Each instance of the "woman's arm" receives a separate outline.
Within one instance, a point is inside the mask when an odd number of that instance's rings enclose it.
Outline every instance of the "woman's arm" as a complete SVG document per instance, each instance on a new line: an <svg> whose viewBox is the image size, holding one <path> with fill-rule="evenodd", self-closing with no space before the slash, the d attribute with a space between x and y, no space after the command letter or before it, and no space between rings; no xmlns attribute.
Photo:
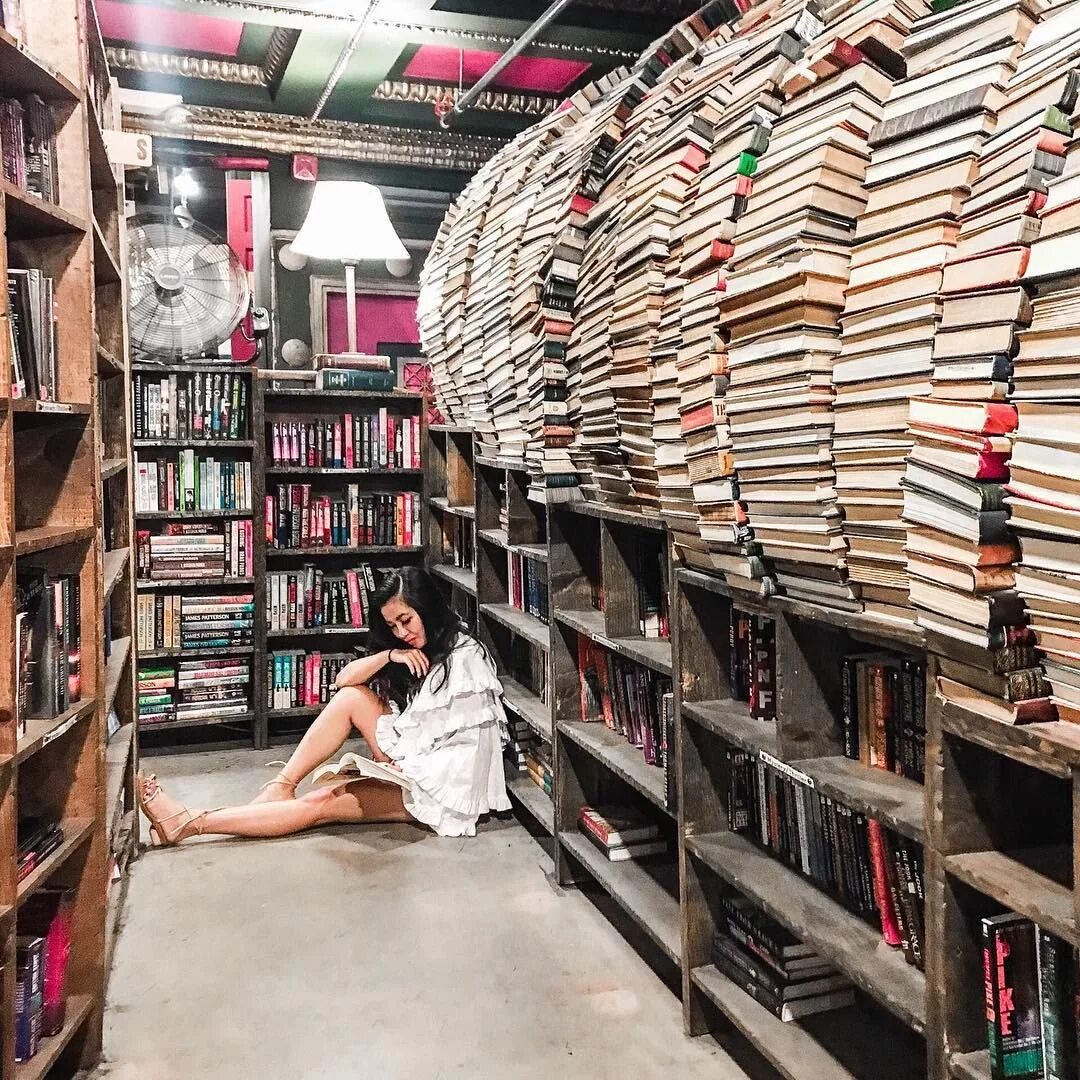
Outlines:
<svg viewBox="0 0 1080 1080"><path fill-rule="evenodd" d="M335 687L339 689L344 687L365 685L388 664L393 662L404 665L416 679L422 679L429 669L429 662L425 654L419 650L411 649L390 649L352 661L341 670L335 680Z"/></svg>

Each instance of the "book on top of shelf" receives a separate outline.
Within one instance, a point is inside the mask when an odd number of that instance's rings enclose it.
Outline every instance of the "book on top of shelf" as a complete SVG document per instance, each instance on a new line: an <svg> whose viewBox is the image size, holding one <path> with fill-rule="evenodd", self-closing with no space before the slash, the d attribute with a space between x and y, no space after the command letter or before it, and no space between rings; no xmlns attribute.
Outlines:
<svg viewBox="0 0 1080 1080"><path fill-rule="evenodd" d="M595 808L584 804L579 811L578 820L583 830L592 834L602 845L610 848L634 844L644 841L656 839L660 834L659 824L650 821L646 814L629 807L604 804Z"/></svg>
<svg viewBox="0 0 1080 1080"><path fill-rule="evenodd" d="M391 368L391 359L388 355L357 353L322 353L313 355L312 364L316 370L333 369L380 372L389 372Z"/></svg>
<svg viewBox="0 0 1080 1080"><path fill-rule="evenodd" d="M1006 914L982 919L984 986L991 1080L1012 1080L1044 1077L1037 949L1037 929L1031 920L1017 914Z"/></svg>
<svg viewBox="0 0 1080 1080"><path fill-rule="evenodd" d="M139 439L244 440L249 438L251 381L249 371L191 372L179 371L160 374L138 371L132 373L132 438Z"/></svg>

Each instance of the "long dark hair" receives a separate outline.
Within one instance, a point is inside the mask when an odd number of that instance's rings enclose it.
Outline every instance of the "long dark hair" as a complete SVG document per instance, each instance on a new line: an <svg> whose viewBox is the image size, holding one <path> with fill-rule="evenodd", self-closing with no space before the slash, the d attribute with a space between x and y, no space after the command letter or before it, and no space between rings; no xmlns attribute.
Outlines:
<svg viewBox="0 0 1080 1080"><path fill-rule="evenodd" d="M423 651L430 662L429 677L433 679L432 690L439 691L447 678L449 657L459 636L473 637L461 619L447 604L433 578L423 568L405 567L398 570L387 571L372 596L373 615L370 636L370 646L372 654L387 650L407 648L392 633L381 613L384 606L396 597L416 610L424 625L426 641ZM419 684L402 664L390 664L384 669L392 697L403 706Z"/></svg>

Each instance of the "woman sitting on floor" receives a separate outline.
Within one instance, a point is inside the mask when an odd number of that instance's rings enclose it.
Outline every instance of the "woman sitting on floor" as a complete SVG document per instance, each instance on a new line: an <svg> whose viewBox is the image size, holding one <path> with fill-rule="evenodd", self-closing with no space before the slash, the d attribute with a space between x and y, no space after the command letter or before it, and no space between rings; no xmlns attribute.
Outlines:
<svg viewBox="0 0 1080 1080"><path fill-rule="evenodd" d="M321 825L347 823L419 822L443 836L475 835L476 819L489 811L508 810L501 750L508 735L499 682L487 652L443 600L431 577L422 569L408 568L386 574L374 595L372 609L380 613L371 626L372 653L343 667L336 680L337 690L282 769L249 805L193 812L168 796L151 776L138 778L137 792L141 808L150 821L153 843L170 845L193 835L220 834L244 837L280 837ZM390 763L411 783L408 791L393 783L365 778L337 788L318 788L296 798L296 785L338 751L354 728L363 735L375 760ZM388 677L390 705L367 685L378 675Z"/></svg>

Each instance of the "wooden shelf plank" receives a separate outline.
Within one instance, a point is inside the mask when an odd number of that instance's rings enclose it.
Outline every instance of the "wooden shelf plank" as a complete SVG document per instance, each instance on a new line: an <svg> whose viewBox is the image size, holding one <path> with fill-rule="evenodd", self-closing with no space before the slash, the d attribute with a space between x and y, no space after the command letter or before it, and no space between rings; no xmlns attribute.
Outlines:
<svg viewBox="0 0 1080 1080"><path fill-rule="evenodd" d="M1024 725L1007 725L948 701L942 701L942 727L949 734L989 749L1021 763L1060 778L1069 779L1071 768L1080 766L1080 725L1063 722L1036 723Z"/></svg>
<svg viewBox="0 0 1080 1080"><path fill-rule="evenodd" d="M665 813L671 813L666 806L664 774L662 768L645 763L641 749L628 742L625 737L607 728L602 722L561 721L557 724L559 732L583 749L634 788Z"/></svg>
<svg viewBox="0 0 1080 1080"><path fill-rule="evenodd" d="M414 555L424 552L424 547L417 545L359 545L357 546L332 546L289 548L280 548L267 546L266 553L268 557L279 556L314 558L325 558L345 555L362 558L366 555Z"/></svg>
<svg viewBox="0 0 1080 1080"><path fill-rule="evenodd" d="M505 458L477 453L474 459L476 464L488 468L520 472L528 472L528 466L523 459L515 458Z"/></svg>
<svg viewBox="0 0 1080 1080"><path fill-rule="evenodd" d="M130 547L120 547L103 553L103 570L104 600L107 602L121 579L130 559Z"/></svg>
<svg viewBox="0 0 1080 1080"><path fill-rule="evenodd" d="M475 519L475 506L451 506L447 497L441 496L433 496L428 500L431 506L443 512L470 519Z"/></svg>
<svg viewBox="0 0 1080 1080"><path fill-rule="evenodd" d="M324 390L305 387L275 388L267 386L264 393L267 398L329 398L408 401L421 402L424 396L418 392L397 389L385 390ZM267 372L266 379L273 379L273 372Z"/></svg>
<svg viewBox="0 0 1080 1080"><path fill-rule="evenodd" d="M559 832L559 842L590 874L597 882L638 924L675 964L679 964L681 955L681 938L678 900L664 889L639 863L634 861L612 862L585 837L573 832Z"/></svg>
<svg viewBox="0 0 1080 1080"><path fill-rule="evenodd" d="M592 610L559 610L555 612L555 619L619 655L670 677L672 673L672 647L669 640L657 638L651 639L633 637L611 638L606 635L603 612Z"/></svg>
<svg viewBox="0 0 1080 1080"><path fill-rule="evenodd" d="M797 1023L783 1022L711 964L696 968L691 973L692 981L732 1024L779 1073L786 1080L857 1080L856 1074L852 1073L821 1045L813 1036Z"/></svg>
<svg viewBox="0 0 1080 1080"><path fill-rule="evenodd" d="M141 579L137 579L136 588L141 591L149 590L200 587L234 587L254 584L254 578L249 576L242 577L236 576L227 577L199 578Z"/></svg>
<svg viewBox="0 0 1080 1080"><path fill-rule="evenodd" d="M103 126L99 117L92 95L88 93L84 98L89 130L89 160L91 183L92 188L114 192L118 185L118 180L108 156L103 133Z"/></svg>
<svg viewBox="0 0 1080 1080"><path fill-rule="evenodd" d="M135 519L181 521L197 521L209 519L229 519L250 518L253 513L251 508L244 509L212 509L187 511L169 510L159 510L155 511L136 509L134 515Z"/></svg>
<svg viewBox="0 0 1080 1080"><path fill-rule="evenodd" d="M592 517L631 526L649 529L655 531L664 531L667 527L667 522L663 517L631 511L609 504L578 500L572 502L553 504L552 510Z"/></svg>
<svg viewBox="0 0 1080 1080"><path fill-rule="evenodd" d="M525 809L547 834L554 835L554 806L551 798L526 775L508 776L506 784L509 795Z"/></svg>
<svg viewBox="0 0 1080 1080"><path fill-rule="evenodd" d="M946 872L1012 911L1030 918L1044 929L1073 944L1080 945L1073 908L1073 891L1032 867L1030 863L1039 864L1041 852L1031 852L1025 863L1000 851L984 851L945 857L944 863ZM1062 855L1068 866L1068 851L1062 847L1048 852L1049 856Z"/></svg>
<svg viewBox="0 0 1080 1080"><path fill-rule="evenodd" d="M62 844L50 854L17 885L17 906L21 906L38 888L42 887L78 848L89 839L95 827L94 819L78 818L65 818L62 822L64 837Z"/></svg>
<svg viewBox="0 0 1080 1080"><path fill-rule="evenodd" d="M43 526L16 531L15 539L15 556L23 556L92 539L96 532L94 526Z"/></svg>
<svg viewBox="0 0 1080 1080"><path fill-rule="evenodd" d="M311 627L267 630L267 637L277 639L284 638L337 636L338 637L349 637L368 633L370 628L366 626L357 627L351 626L317 626Z"/></svg>
<svg viewBox="0 0 1080 1080"><path fill-rule="evenodd" d="M131 653L132 638L129 636L112 640L110 654L106 662L105 673L105 694L104 705L106 717L112 707L119 689L127 661Z"/></svg>
<svg viewBox="0 0 1080 1080"><path fill-rule="evenodd" d="M241 656L253 655L254 651L254 645L237 645L202 648L139 650L139 660L166 659L194 659L208 657Z"/></svg>
<svg viewBox="0 0 1080 1080"><path fill-rule="evenodd" d="M119 283L122 279L120 268L116 257L110 248L107 240L97 220L92 220L94 267L94 277L96 285Z"/></svg>
<svg viewBox="0 0 1080 1080"><path fill-rule="evenodd" d="M95 340L95 349L98 373L103 376L123 375L124 368L123 363L112 353L103 346L99 340Z"/></svg>
<svg viewBox="0 0 1080 1080"><path fill-rule="evenodd" d="M77 86L65 76L27 49L10 31L0 28L0 90L20 97L28 93L35 93L49 101L70 104L80 100L81 94Z"/></svg>
<svg viewBox="0 0 1080 1080"><path fill-rule="evenodd" d="M550 711L547 705L540 701L537 695L515 680L507 676L500 676L500 681L503 687L503 701L505 707L523 719L543 739L551 743L552 737L552 727Z"/></svg>
<svg viewBox="0 0 1080 1080"><path fill-rule="evenodd" d="M43 1080L64 1050L86 1021L93 1010L95 1003L94 996L87 994L73 994L68 997L65 1008L65 1024L58 1034L41 1040L37 1054L27 1061L15 1064L14 1077L18 1080Z"/></svg>
<svg viewBox="0 0 1080 1080"><path fill-rule="evenodd" d="M267 715L270 719L312 718L318 715L326 705L321 704L316 706L301 706L290 708L268 710Z"/></svg>
<svg viewBox="0 0 1080 1080"><path fill-rule="evenodd" d="M6 223L7 233L10 238L24 238L28 239L84 233L89 229L86 220L38 197L20 189L6 180L0 179L0 193L3 197L6 210ZM0 71L4 64L0 59Z"/></svg>
<svg viewBox="0 0 1080 1080"><path fill-rule="evenodd" d="M139 734L144 735L156 731L177 730L187 728L191 728L250 723L254 718L254 711L250 710L244 713L214 717L206 717L155 722L139 721Z"/></svg>
<svg viewBox="0 0 1080 1080"><path fill-rule="evenodd" d="M775 756L779 756L779 744L777 726L774 721L763 721L752 718L747 704L739 701L719 699L701 702L681 702L682 714L734 746L756 753L763 750Z"/></svg>
<svg viewBox="0 0 1080 1080"><path fill-rule="evenodd" d="M446 423L442 424L428 424L428 432L466 435L470 435L474 432L472 428L464 425L458 425Z"/></svg>
<svg viewBox="0 0 1080 1080"><path fill-rule="evenodd" d="M924 975L906 962L900 949L890 949L883 941L879 930L848 911L808 881L738 834L723 832L686 837L686 849L725 880L752 899L864 990L917 1032L924 1032L926 1020L926 983Z"/></svg>
<svg viewBox="0 0 1080 1080"><path fill-rule="evenodd" d="M101 467L101 478L103 481L124 473L127 468L127 459L122 457L103 459Z"/></svg>
<svg viewBox="0 0 1080 1080"><path fill-rule="evenodd" d="M132 372L157 374L168 373L179 368L188 373L233 374L251 375L258 372L251 361L237 362L229 360L207 361L200 362L186 361L172 366L166 361L153 361L144 359L133 361L131 365Z"/></svg>
<svg viewBox="0 0 1080 1080"><path fill-rule="evenodd" d="M111 845L124 814L123 794L132 750L135 725L130 721L121 725L108 742L106 749L106 814L109 825L108 836Z"/></svg>
<svg viewBox="0 0 1080 1080"><path fill-rule="evenodd" d="M299 466L268 466L264 471L267 476L275 475L308 476L314 475L323 476L355 476L402 477L415 478L423 475L423 469L417 468L366 468Z"/></svg>
<svg viewBox="0 0 1080 1080"><path fill-rule="evenodd" d="M429 568L431 573L449 582L475 598L477 591L475 570L446 564L435 563Z"/></svg>
<svg viewBox="0 0 1080 1080"><path fill-rule="evenodd" d="M949 1063L949 1071L951 1076L958 1080L991 1080L991 1071L988 1051L982 1050L963 1054L955 1053L950 1056Z"/></svg>
<svg viewBox="0 0 1080 1080"><path fill-rule="evenodd" d="M510 547L507 530L499 528L493 528L489 529L479 529L476 534L477 538L505 549Z"/></svg>
<svg viewBox="0 0 1080 1080"><path fill-rule="evenodd" d="M542 649L548 649L550 641L550 630L548 624L536 617L507 604L479 604L479 611L505 626L516 634Z"/></svg>
<svg viewBox="0 0 1080 1080"><path fill-rule="evenodd" d="M96 698L87 698L76 703L66 711L53 718L45 719L28 719L26 726L26 733L18 740L14 763L20 763L65 734L77 724L92 714L96 705Z"/></svg>
<svg viewBox="0 0 1080 1080"><path fill-rule="evenodd" d="M248 449L254 448L254 441L241 439L215 439L197 438L175 439L171 438L151 439L138 438L132 440L132 445L136 448L156 449L165 448L181 448Z"/></svg>
<svg viewBox="0 0 1080 1080"><path fill-rule="evenodd" d="M12 399L10 405L12 412L18 415L34 415L42 417L63 416L88 416L92 408L89 403L77 402L43 401L23 397Z"/></svg>

